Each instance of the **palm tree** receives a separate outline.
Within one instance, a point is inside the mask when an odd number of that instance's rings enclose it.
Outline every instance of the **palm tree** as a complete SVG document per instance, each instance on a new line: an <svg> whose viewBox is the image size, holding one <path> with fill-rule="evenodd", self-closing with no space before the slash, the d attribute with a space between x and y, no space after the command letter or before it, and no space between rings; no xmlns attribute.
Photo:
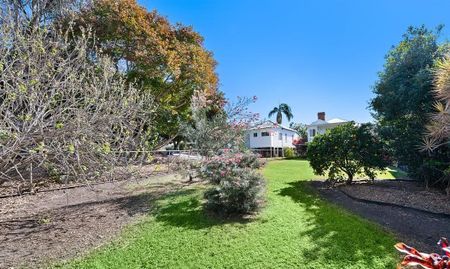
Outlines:
<svg viewBox="0 0 450 269"><path fill-rule="evenodd" d="M283 103L278 106L279 107L274 107L272 111L270 111L268 116L271 117L275 114L277 114L276 119L276 120L278 124L282 124L282 114L284 114L288 120L289 122L293 117L293 113L292 115L291 109L287 104Z"/></svg>

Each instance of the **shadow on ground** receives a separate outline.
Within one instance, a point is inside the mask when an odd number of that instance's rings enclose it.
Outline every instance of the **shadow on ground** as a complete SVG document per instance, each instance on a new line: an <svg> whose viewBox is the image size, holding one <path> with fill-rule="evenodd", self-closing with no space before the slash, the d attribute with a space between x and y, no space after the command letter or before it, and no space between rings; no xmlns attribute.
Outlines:
<svg viewBox="0 0 450 269"><path fill-rule="evenodd" d="M135 188L131 190L124 188L115 189L111 188L94 195L95 190L91 192L87 189L80 188L69 190L73 192L69 197L71 203L66 204L63 194L47 199L48 208L42 207L35 209L31 205L19 215L0 219L0 268L18 267L25 265L32 268L36 265L49 261L72 257L76 255L110 240L120 233L125 226L139 217L153 212L155 202L169 195L177 195L183 187L181 184L168 184L163 187L158 185ZM18 197L13 199L29 199L33 202L39 198L39 203L44 203L43 199L48 198L42 193L42 197L34 196ZM85 194L90 194L84 200Z"/></svg>
<svg viewBox="0 0 450 269"><path fill-rule="evenodd" d="M162 201L154 213L157 222L162 222L167 225L168 225L190 229L205 229L221 225L235 223L245 224L251 221L248 219L237 217L226 217L218 216L206 211L204 208L202 200L202 192L194 189L190 189L171 194L162 199Z"/></svg>
<svg viewBox="0 0 450 269"><path fill-rule="evenodd" d="M314 242L313 246L301 254L307 262L312 262L316 260L325 258L332 263L335 261L347 261L351 264L352 261L364 261L366 268L379 268L378 260L387 258L388 259L393 257L394 249L389 247L395 243L387 236L380 236L380 230L376 227L368 222L362 221L356 217L351 215L332 205L331 206L320 199L316 192L310 185L309 181L288 182L288 187L279 190L279 195L289 197L295 202L301 205L305 210L309 214L305 214L309 228L300 235L310 238L311 242Z"/></svg>

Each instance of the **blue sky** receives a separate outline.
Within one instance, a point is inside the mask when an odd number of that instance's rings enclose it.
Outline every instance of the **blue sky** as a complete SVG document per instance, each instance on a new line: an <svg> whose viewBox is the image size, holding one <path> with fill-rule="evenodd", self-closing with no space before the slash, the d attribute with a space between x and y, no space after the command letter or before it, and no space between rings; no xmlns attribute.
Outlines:
<svg viewBox="0 0 450 269"><path fill-rule="evenodd" d="M137 0L141 4L150 10L155 9L172 21L192 26L205 37L205 46L213 52L219 64L217 70L221 83L221 89L231 100L238 96L258 96L258 102L251 106L251 110L265 117L272 108L280 103L288 103L293 110L295 122L308 123L316 119L317 112L325 111L328 118L337 117L360 122L373 121L367 104L373 95L372 88L377 78L377 72L382 70L385 55L392 46L398 43L409 25L418 26L424 24L430 28L434 28L439 24L446 24L441 40L447 40L450 32L450 0L332 0L328 1L308 0Z"/></svg>

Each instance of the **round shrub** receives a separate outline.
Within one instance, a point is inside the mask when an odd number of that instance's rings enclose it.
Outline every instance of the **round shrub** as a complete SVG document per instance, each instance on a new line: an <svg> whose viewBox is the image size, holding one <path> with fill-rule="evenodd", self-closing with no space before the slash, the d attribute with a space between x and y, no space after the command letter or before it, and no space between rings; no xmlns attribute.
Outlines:
<svg viewBox="0 0 450 269"><path fill-rule="evenodd" d="M329 181L333 183L340 181L346 180L346 183L350 184L356 175L364 175L373 180L376 175L376 171L383 170L388 164L383 143L373 132L373 126L369 124L365 124L358 126L352 122L338 126L328 131L324 134L316 136L312 142L308 144L308 148L307 157L315 173L319 175L327 176Z"/></svg>
<svg viewBox="0 0 450 269"><path fill-rule="evenodd" d="M219 214L232 215L238 215L254 213L260 209L264 201L264 181L260 175L248 168L237 168L231 173L223 176L219 184L205 192L205 197L207 201L205 208Z"/></svg>
<svg viewBox="0 0 450 269"><path fill-rule="evenodd" d="M200 176L213 184L212 188L205 192L205 197L207 200L205 207L209 210L216 212L215 213L228 215L233 214L241 215L254 213L260 208L264 200L264 179L253 170L261 167L261 163L258 158L258 155L250 153L228 153L211 158L203 162L200 171Z"/></svg>
<svg viewBox="0 0 450 269"><path fill-rule="evenodd" d="M285 148L283 149L284 153L284 157L287 158L292 158L296 157L296 156L295 152L293 148Z"/></svg>

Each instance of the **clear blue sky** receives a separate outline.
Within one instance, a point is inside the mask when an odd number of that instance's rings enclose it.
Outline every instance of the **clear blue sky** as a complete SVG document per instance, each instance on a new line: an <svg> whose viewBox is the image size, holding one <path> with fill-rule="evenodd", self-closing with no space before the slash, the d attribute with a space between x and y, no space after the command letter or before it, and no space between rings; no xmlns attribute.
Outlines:
<svg viewBox="0 0 450 269"><path fill-rule="evenodd" d="M141 4L151 10L156 9L171 21L193 26L205 39L205 46L213 52L219 64L217 71L220 77L221 89L227 97L233 99L237 96L258 96L258 101L250 108L265 117L272 108L280 102L289 104L293 110L294 121L308 123L315 120L317 111L325 111L328 118L337 117L364 122L373 120L367 107L372 95L372 87L377 78L377 74L382 68L386 52L399 41L409 25L425 25L433 29L439 24L445 24L442 40L447 40L450 32L450 0L332 0L328 1L308 0L137 0Z"/></svg>

